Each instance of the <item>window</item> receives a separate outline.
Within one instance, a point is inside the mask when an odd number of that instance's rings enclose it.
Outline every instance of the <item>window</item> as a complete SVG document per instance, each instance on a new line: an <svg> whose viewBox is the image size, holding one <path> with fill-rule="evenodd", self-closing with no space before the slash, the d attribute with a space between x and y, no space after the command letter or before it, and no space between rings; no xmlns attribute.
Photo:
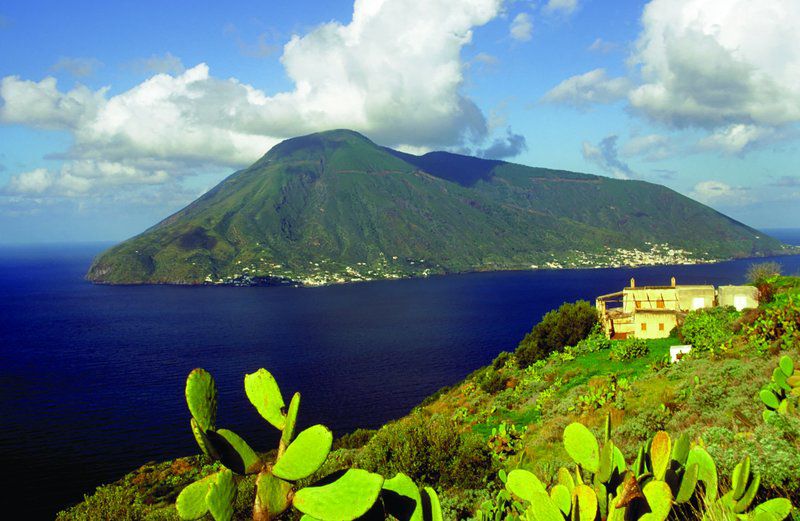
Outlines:
<svg viewBox="0 0 800 521"><path fill-rule="evenodd" d="M695 310L700 309L705 307L705 299L702 297L694 297L692 301L692 310Z"/></svg>
<svg viewBox="0 0 800 521"><path fill-rule="evenodd" d="M665 329L665 324L663 323L659 323L659 331L664 331Z"/></svg>
<svg viewBox="0 0 800 521"><path fill-rule="evenodd" d="M658 299L656 304L658 309L664 309L665 307L665 303L663 299Z"/></svg>
<svg viewBox="0 0 800 521"><path fill-rule="evenodd" d="M641 323L641 331L646 331L647 329L647 324L645 323Z"/></svg>
<svg viewBox="0 0 800 521"><path fill-rule="evenodd" d="M636 309L641 309L642 305L641 301L637 300L636 299L635 304Z"/></svg>
<svg viewBox="0 0 800 521"><path fill-rule="evenodd" d="M734 298L734 306L737 311L740 311L746 307L747 307L747 297L744 295L735 295Z"/></svg>

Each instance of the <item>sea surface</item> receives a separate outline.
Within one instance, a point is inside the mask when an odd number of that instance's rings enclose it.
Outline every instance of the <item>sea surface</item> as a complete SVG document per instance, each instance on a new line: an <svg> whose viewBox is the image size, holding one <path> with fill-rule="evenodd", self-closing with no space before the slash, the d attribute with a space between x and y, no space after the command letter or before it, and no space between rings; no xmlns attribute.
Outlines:
<svg viewBox="0 0 800 521"><path fill-rule="evenodd" d="M302 393L299 422L303 426L324 422L339 436L360 427L375 427L405 414L440 387L452 385L505 350L512 350L544 313L562 303L619 290L634 276L639 284L667 284L673 275L679 283L739 284L752 260L740 260L710 265L650 267L634 269L553 270L469 274L313 288L255 287L94 286L82 280L92 258L108 244L0 247L0 455L3 496L25 506L32 519L48 519L103 483L111 482L146 462L199 453L190 431L183 391L186 374L198 366L212 372L220 391L218 425L237 431L258 450L269 449L278 441L274 431L246 401L242 376L264 366L275 375L287 400L295 390ZM800 256L775 258L789 274L800 273ZM772 234L789 243L800 244L800 230L771 230Z"/></svg>

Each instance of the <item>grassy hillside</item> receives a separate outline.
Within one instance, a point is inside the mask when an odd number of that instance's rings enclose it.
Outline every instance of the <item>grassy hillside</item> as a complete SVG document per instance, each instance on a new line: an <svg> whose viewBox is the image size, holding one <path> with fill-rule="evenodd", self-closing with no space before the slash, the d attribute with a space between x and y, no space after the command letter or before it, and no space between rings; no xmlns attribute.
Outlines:
<svg viewBox="0 0 800 521"><path fill-rule="evenodd" d="M574 346L561 346L544 358L521 368L514 353L502 353L491 366L479 369L463 381L432 396L405 417L376 431L358 431L337 441L325 466L310 481L342 468L359 467L389 476L402 471L418 482L438 488L447 519L473 519L479 509L501 508L501 519L513 519L521 512L511 504L496 500L503 487L499 474L517 468L530 470L547 482L554 480L558 468L571 463L561 439L566 426L575 420L589 426L600 440L606 418L610 415L614 442L631 465L640 445L662 429L676 437L682 432L714 458L719 472L721 493L731 489L730 475L743 456L750 455L753 470L762 476L757 501L778 496L788 497L795 506L800 505L800 413L768 414L758 392L769 383L781 356L788 355L800 362L800 277L779 277L761 285L764 293L774 293L771 301L742 314L731 309L694 312L687 317L683 333L688 337L643 341L609 341L594 332ZM149 464L112 485L102 487L85 502L60 514L59 519L178 519L173 504L178 492L197 477L218 468L197 456L160 464ZM240 481L236 518L249 519L252 497L252 477ZM669 346L685 340L702 347L673 365L667 362Z"/></svg>
<svg viewBox="0 0 800 521"><path fill-rule="evenodd" d="M101 283L236 283L293 281L304 285L478 270L619 265L635 263L674 263L760 255L785 251L781 243L664 187L640 181L622 181L591 175L530 167L439 152L416 156L377 146L362 135L349 131L332 131L288 140L276 146L249 168L235 173L190 205L145 232L102 253L92 264L86 278Z"/></svg>

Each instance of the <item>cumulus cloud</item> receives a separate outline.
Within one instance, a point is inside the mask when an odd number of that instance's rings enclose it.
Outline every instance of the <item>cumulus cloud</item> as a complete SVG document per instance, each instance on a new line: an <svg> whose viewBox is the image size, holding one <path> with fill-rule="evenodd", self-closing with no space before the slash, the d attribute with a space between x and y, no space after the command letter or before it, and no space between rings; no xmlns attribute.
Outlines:
<svg viewBox="0 0 800 521"><path fill-rule="evenodd" d="M104 64L95 58L67 57L62 57L50 68L54 72L66 72L77 78L84 78L92 75L99 68Z"/></svg>
<svg viewBox="0 0 800 521"><path fill-rule="evenodd" d="M706 204L743 205L755 202L748 188L732 186L723 182L715 180L708 180L696 184L689 196Z"/></svg>
<svg viewBox="0 0 800 521"><path fill-rule="evenodd" d="M533 22L531 16L527 13L518 13L512 21L510 28L510 35L514 40L522 42L531 40L533 29Z"/></svg>
<svg viewBox="0 0 800 521"><path fill-rule="evenodd" d="M578 0L548 0L547 4L544 6L543 11L546 13L567 15L571 15L578 9L579 5Z"/></svg>
<svg viewBox="0 0 800 521"><path fill-rule="evenodd" d="M605 172L618 179L630 179L638 177L627 164L620 160L617 147L618 136L612 135L604 138L596 145L584 141L582 145L582 155L586 161L593 163Z"/></svg>
<svg viewBox="0 0 800 521"><path fill-rule="evenodd" d="M602 67L583 74L574 76L565 80L545 94L542 100L551 103L558 103L570 105L580 108L584 108L594 103L610 103L625 97L630 87L629 81L624 77L609 78Z"/></svg>
<svg viewBox="0 0 800 521"><path fill-rule="evenodd" d="M97 110L104 102L107 89L92 91L83 85L66 92L60 92L57 87L57 80L51 76L39 82L23 80L16 76L9 76L0 80L0 96L3 102L0 106L0 122L10 124L23 124L44 129L75 129L88 122L96 115Z"/></svg>
<svg viewBox="0 0 800 521"><path fill-rule="evenodd" d="M526 139L523 135L513 133L511 129L507 129L507 135L503 138L496 139L486 148L479 152L479 156L489 159L505 159L514 157L527 150L527 144Z"/></svg>
<svg viewBox="0 0 800 521"><path fill-rule="evenodd" d="M658 134L649 134L642 136L636 136L632 138L622 147L621 152L624 156L641 156L650 161L655 161L665 159L674 155L674 151L672 141L669 136Z"/></svg>
<svg viewBox="0 0 800 521"><path fill-rule="evenodd" d="M651 119L678 127L693 126L712 128L729 125L778 125L800 121L800 40L796 35L800 20L800 4L795 0L766 0L755 2L748 0L652 0L645 8L642 19L643 29L637 43L633 62L639 65L644 82L630 93L630 104Z"/></svg>
<svg viewBox="0 0 800 521"><path fill-rule="evenodd" d="M178 60L168 60L174 67L122 93L110 96L107 88L96 91L80 86L68 91L59 91L54 77L35 82L12 76L0 80L0 122L70 130L75 144L66 154L73 162L92 161L94 168L69 170L70 164L58 171L17 176L7 189L27 193L60 189L63 193L79 193L82 188L67 176L85 178L93 188L123 181L157 182L163 177L149 163L168 163L162 170L171 174L170 164L243 166L250 163L283 138L334 128L350 128L361 131L380 143L397 146L457 146L466 142L481 143L488 134L486 118L476 104L460 92L463 83L461 49L472 41L472 30L498 16L502 0L471 0L454 5L448 0L435 0L423 3L412 0L355 1L351 23L328 22L301 36L295 34L285 46L280 60L295 88L271 95L237 80L214 78L205 63L177 73ZM112 171L98 166L105 160L133 170Z"/></svg>
<svg viewBox="0 0 800 521"><path fill-rule="evenodd" d="M717 130L709 135L701 139L698 143L698 149L702 151L717 151L728 154L740 154L757 145L778 139L780 134L776 129L769 127L763 127L755 125L739 124L735 124Z"/></svg>

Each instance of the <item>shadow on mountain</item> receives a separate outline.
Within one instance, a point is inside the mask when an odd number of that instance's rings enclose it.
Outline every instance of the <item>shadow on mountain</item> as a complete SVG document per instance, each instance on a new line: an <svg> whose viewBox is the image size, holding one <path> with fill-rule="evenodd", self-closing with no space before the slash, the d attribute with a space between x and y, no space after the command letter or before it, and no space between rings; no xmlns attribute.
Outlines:
<svg viewBox="0 0 800 521"><path fill-rule="evenodd" d="M384 147L385 151L415 166L430 175L468 187L474 185L479 181L490 181L494 174L492 170L505 163L502 161L485 159L438 151L418 156L397 151Z"/></svg>

